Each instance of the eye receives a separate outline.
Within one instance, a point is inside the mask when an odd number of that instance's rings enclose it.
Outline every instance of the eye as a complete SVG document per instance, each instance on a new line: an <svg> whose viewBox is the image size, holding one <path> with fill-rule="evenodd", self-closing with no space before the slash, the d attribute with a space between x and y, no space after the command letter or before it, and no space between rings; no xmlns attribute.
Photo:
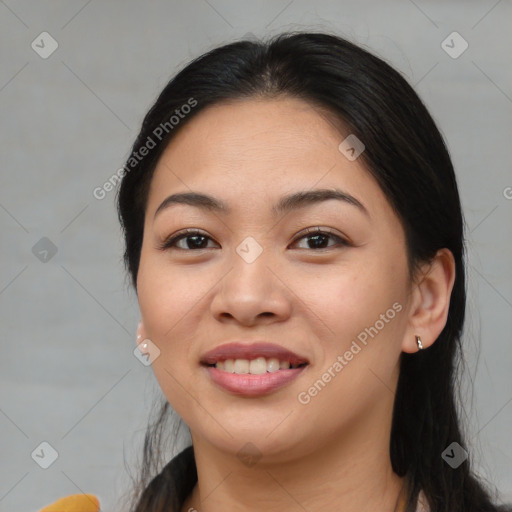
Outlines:
<svg viewBox="0 0 512 512"><path fill-rule="evenodd" d="M207 234L195 229L187 229L179 233L166 239L158 248L164 250L174 248L187 251L207 249L208 240L213 240ZM294 243L300 240L307 239L309 245L312 241L312 246L304 247L307 249L326 249L335 246L348 246L351 244L341 237L326 229L322 230L319 226L314 228L308 228L302 232L302 235L296 238ZM328 244L329 238L337 243L326 246L326 241ZM178 244L182 242L184 242L181 247Z"/></svg>
<svg viewBox="0 0 512 512"><path fill-rule="evenodd" d="M314 228L307 228L305 231L306 234L299 237L295 239L294 243L300 240L307 239L308 246L312 241L312 246L306 247L304 248L308 249L326 249L334 246L332 245L326 247L326 243L329 239L337 241L334 245L349 246L349 242L341 237L326 229L322 230L319 226Z"/></svg>
<svg viewBox="0 0 512 512"><path fill-rule="evenodd" d="M206 249L205 240L213 240L208 236L200 231L192 229L187 229L179 233L166 239L158 248L162 250L173 248L177 248L183 250L197 250ZM185 247L176 245L184 240Z"/></svg>

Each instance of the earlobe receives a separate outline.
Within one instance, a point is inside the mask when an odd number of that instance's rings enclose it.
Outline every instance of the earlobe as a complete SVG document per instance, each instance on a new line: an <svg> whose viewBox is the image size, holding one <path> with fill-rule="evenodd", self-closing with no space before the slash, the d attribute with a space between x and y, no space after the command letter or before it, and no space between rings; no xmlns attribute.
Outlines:
<svg viewBox="0 0 512 512"><path fill-rule="evenodd" d="M455 261L452 253L447 249L440 249L432 260L421 268L420 277L414 285L412 306L410 312L409 324L403 343L402 350L407 353L413 353L431 346L436 340L446 325L449 310L451 294L455 279Z"/></svg>
<svg viewBox="0 0 512 512"><path fill-rule="evenodd" d="M144 337L142 332L143 330L143 326L142 321L140 321L137 327L136 334L136 339L138 346L143 341Z"/></svg>

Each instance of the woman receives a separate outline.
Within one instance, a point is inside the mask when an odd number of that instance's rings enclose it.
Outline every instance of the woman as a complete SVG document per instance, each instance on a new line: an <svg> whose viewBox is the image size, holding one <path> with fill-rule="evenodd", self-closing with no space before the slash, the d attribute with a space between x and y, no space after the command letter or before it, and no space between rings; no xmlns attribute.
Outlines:
<svg viewBox="0 0 512 512"><path fill-rule="evenodd" d="M400 75L380 59L339 37L318 33L282 34L268 43L241 41L218 48L193 61L171 80L147 114L124 170L117 205L126 243L125 259L142 313L137 335L140 350L150 361L165 398L159 419L146 433L144 472L131 509L135 512L163 511L274 510L413 511L448 512L509 510L493 504L488 489L473 475L456 408L455 363L460 356L465 306L463 219L454 171L442 137L418 96ZM189 428L193 445L174 458L156 476L151 474L152 460L160 456L158 438L171 405Z"/></svg>

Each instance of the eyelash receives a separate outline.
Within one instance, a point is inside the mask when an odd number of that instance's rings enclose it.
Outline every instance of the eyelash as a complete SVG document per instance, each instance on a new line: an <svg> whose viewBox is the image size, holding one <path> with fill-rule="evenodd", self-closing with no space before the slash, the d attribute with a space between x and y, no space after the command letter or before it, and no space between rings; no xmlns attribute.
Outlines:
<svg viewBox="0 0 512 512"><path fill-rule="evenodd" d="M169 237L161 243L157 248L161 250L167 250L173 248L184 251L198 251L207 249L208 248L190 249L177 248L173 246L180 240L195 236L200 236L212 240L208 235L201 231L194 229L187 229L171 237ZM318 235L329 237L338 241L337 245L347 247L352 245L349 242L327 229L322 230L319 226L314 228L307 228L291 243L294 243L301 239ZM330 249L336 246L330 246L319 249L308 249L316 252Z"/></svg>

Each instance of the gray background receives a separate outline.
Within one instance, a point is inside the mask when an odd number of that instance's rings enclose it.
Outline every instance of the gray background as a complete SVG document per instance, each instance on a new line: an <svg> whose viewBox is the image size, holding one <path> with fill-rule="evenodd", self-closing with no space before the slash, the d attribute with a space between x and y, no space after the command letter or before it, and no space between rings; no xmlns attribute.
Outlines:
<svg viewBox="0 0 512 512"><path fill-rule="evenodd" d="M512 104L510 53L512 46L512 1L453 1L307 1L303 0L253 1L218 0L174 1L0 1L0 116L1 122L0 187L1 258L0 273L1 371L0 404L0 511L34 511L64 495L84 491L98 495L105 511L113 510L127 482L123 453L132 462L138 450L152 398L158 391L150 367L143 366L133 355L138 309L121 264L122 243L114 206L114 191L99 201L91 193L123 165L145 112L172 74L189 60L212 47L252 33L259 37L293 29L332 30L371 49L403 72L426 103L445 136L456 167L467 224L469 297L466 336L468 366L464 381L466 410L471 422L467 447L481 474L496 485L506 499L512 500L512 444L510 440L512 412L512 271L512 177L510 159ZM60 456L47 470L41 468L30 456L43 440L51 444ZM440 43L455 30L470 44L458 59L446 54ZM44 60L30 45L45 30L59 43L56 51ZM44 256L46 236L58 249Z"/></svg>

